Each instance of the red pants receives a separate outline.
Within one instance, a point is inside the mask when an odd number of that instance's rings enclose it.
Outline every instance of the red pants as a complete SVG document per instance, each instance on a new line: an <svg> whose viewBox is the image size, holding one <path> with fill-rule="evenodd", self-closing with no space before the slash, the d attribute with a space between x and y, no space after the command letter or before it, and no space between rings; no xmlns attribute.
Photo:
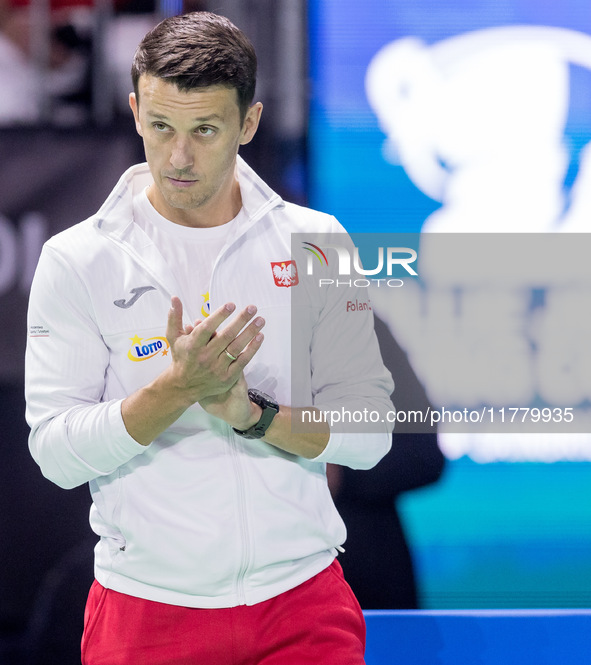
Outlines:
<svg viewBox="0 0 591 665"><path fill-rule="evenodd" d="M164 604L137 598L106 589L95 581L90 591L85 613L85 625L82 643L82 664L88 665L364 665L365 624L362 612L350 588L343 577L340 565L335 561L330 567L301 585L274 598L255 605L220 609L196 609Z"/></svg>

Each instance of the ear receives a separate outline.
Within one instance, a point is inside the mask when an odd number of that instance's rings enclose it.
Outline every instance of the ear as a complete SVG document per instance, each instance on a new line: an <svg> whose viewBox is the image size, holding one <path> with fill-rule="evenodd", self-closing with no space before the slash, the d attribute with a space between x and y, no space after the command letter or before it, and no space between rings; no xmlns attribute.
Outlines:
<svg viewBox="0 0 591 665"><path fill-rule="evenodd" d="M138 134L143 137L141 126L139 118L139 110L138 101L134 92L129 94L129 105L131 109L134 116L135 123Z"/></svg>
<svg viewBox="0 0 591 665"><path fill-rule="evenodd" d="M257 102L248 108L243 124L240 141L240 145L244 145L250 142L254 136L257 130L262 112L263 106L261 102Z"/></svg>

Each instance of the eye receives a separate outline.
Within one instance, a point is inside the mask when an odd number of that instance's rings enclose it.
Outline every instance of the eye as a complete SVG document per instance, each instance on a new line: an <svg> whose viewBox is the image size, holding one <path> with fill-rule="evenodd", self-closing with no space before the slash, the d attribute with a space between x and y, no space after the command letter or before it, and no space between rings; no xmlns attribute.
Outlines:
<svg viewBox="0 0 591 665"><path fill-rule="evenodd" d="M155 131L160 133L168 130L168 126L165 123L158 121L152 123L152 127L153 127Z"/></svg>
<svg viewBox="0 0 591 665"><path fill-rule="evenodd" d="M215 129L209 126L199 126L196 131L199 135L204 136L211 136L215 134Z"/></svg>

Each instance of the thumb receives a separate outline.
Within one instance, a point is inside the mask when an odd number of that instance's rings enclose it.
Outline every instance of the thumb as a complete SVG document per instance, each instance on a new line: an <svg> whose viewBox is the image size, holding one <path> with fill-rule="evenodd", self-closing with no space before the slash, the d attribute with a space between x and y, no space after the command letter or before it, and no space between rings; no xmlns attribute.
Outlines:
<svg viewBox="0 0 591 665"><path fill-rule="evenodd" d="M183 323L183 309L182 304L179 298L174 295L171 300L171 307L168 314L168 317L166 333L166 337L170 345L173 346L174 342L182 335L184 334Z"/></svg>

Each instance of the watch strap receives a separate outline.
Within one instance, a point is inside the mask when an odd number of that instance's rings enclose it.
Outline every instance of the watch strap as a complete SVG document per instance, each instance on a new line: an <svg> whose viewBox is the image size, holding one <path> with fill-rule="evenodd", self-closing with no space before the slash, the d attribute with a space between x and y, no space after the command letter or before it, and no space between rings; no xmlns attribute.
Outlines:
<svg viewBox="0 0 591 665"><path fill-rule="evenodd" d="M244 438L251 439L259 439L263 437L279 410L279 406L275 400L261 391L253 389L248 389L248 395L250 400L262 408L262 413L258 422L246 430L239 430L233 427L233 431Z"/></svg>

